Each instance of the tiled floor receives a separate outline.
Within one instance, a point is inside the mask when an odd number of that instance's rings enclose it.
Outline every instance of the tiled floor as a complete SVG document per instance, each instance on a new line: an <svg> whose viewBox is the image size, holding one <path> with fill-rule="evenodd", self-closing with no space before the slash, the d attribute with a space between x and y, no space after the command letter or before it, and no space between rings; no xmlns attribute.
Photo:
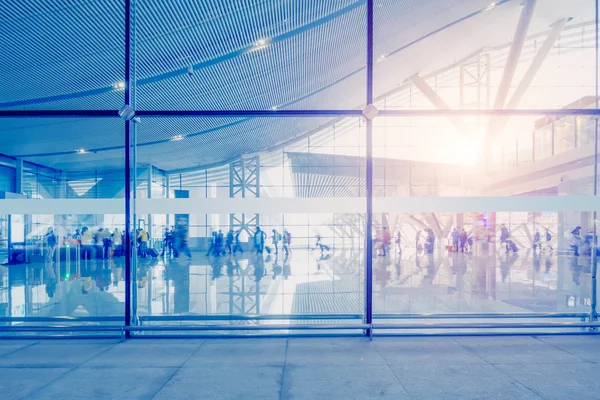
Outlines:
<svg viewBox="0 0 600 400"><path fill-rule="evenodd" d="M541 336L537 337L377 338L371 341L365 338L330 338L170 340L135 339L125 342L102 340L0 341L0 396L1 400L18 399L323 399L584 399L600 398L600 336Z"/></svg>

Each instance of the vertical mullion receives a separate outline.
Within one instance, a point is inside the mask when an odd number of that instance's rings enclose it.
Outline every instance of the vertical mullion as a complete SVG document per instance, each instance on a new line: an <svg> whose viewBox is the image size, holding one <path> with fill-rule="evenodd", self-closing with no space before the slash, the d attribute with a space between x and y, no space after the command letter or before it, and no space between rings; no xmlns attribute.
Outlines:
<svg viewBox="0 0 600 400"><path fill-rule="evenodd" d="M365 324L372 324L373 290L372 284L373 256L372 236L373 214L372 204L373 200L373 162L372 149L373 145L372 134L372 119L367 118L366 131L366 178L367 214L365 231L366 233L366 242L365 253L366 257L365 284L366 301ZM373 102L373 8L373 0L367 0L367 63L366 104L368 108ZM365 336L372 337L372 329L368 328Z"/></svg>

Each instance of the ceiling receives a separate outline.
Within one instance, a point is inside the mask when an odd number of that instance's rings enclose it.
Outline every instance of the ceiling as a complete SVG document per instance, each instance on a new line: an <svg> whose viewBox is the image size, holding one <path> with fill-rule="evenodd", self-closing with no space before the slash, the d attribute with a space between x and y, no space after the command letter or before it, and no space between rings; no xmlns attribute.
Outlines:
<svg viewBox="0 0 600 400"><path fill-rule="evenodd" d="M365 104L366 10L365 0L291 0L272 2L253 0L172 0L137 0L135 52L136 108L142 110L235 110L302 109L361 109ZM0 10L0 81L0 110L117 110L124 104L124 92L113 86L124 79L124 1L72 0L24 0L5 4ZM392 91L414 73L424 74L445 67L483 47L500 45L511 40L521 11L521 0L507 0L488 10L490 0L375 0L374 55L386 57L375 65L375 96ZM275 148L327 123L331 118L228 118L145 118L138 126L138 161L169 170L219 164L239 156ZM0 152L62 170L82 170L122 167L124 158L124 121L114 118L0 118ZM593 0L539 0L529 34L546 31L551 22L573 16L572 24L587 21L594 16ZM80 155L78 149L90 150Z"/></svg>

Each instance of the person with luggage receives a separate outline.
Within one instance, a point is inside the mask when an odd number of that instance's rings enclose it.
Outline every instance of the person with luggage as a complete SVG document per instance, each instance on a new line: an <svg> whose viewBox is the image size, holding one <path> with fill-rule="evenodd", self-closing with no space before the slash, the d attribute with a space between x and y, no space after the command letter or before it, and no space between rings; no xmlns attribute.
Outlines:
<svg viewBox="0 0 600 400"><path fill-rule="evenodd" d="M570 246L573 250L576 257L580 256L579 252L583 245L583 241L580 234L582 227L578 226L572 231L571 232L571 242Z"/></svg>
<svg viewBox="0 0 600 400"><path fill-rule="evenodd" d="M148 234L143 228L139 228L138 233L138 239L140 247L139 248L139 254L141 258L146 258L147 255L149 238Z"/></svg>
<svg viewBox="0 0 600 400"><path fill-rule="evenodd" d="M234 234L232 229L230 229L227 234L225 239L225 243L226 251L229 253L227 254L232 254L233 250L232 247L234 240Z"/></svg>
<svg viewBox="0 0 600 400"><path fill-rule="evenodd" d="M253 238L254 242L254 245L256 253L257 254L263 254L264 250L264 245L266 237L266 235L257 225L256 230Z"/></svg>
<svg viewBox="0 0 600 400"><path fill-rule="evenodd" d="M57 239L56 235L55 235L52 227L49 227L46 234L45 234L44 238L48 247L48 251L46 257L46 262L50 262L49 263L53 262L53 259L57 245Z"/></svg>
<svg viewBox="0 0 600 400"><path fill-rule="evenodd" d="M282 249L284 252L287 257L289 255L291 251L289 247L291 243L291 235L287 229L284 229L283 237L282 242Z"/></svg>

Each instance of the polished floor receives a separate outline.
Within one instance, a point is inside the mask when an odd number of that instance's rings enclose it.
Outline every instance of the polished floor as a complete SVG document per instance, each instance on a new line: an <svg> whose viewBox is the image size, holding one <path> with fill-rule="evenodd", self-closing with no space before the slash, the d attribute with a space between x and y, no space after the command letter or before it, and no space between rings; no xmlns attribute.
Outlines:
<svg viewBox="0 0 600 400"><path fill-rule="evenodd" d="M125 342L98 340L0 341L0 396L3 400L24 399L292 399L546 399L596 399L600 397L600 336L552 336L540 337L507 337L403 338L331 338L168 340L135 339Z"/></svg>
<svg viewBox="0 0 600 400"><path fill-rule="evenodd" d="M323 252L294 248L292 255L266 255L208 256L195 252L191 260L186 257L176 260L161 257L140 259L135 270L136 316L193 315L220 315L362 314L364 309L364 252L359 249L339 249ZM499 252L493 257L478 257L471 254L439 252L429 255L406 251L375 258L373 267L374 313L510 313L589 312L591 287L589 258L564 255L537 255L529 251L506 254ZM124 257L109 259L73 260L50 264L42 262L7 266L0 266L0 317L55 316L90 317L122 316L124 312Z"/></svg>

